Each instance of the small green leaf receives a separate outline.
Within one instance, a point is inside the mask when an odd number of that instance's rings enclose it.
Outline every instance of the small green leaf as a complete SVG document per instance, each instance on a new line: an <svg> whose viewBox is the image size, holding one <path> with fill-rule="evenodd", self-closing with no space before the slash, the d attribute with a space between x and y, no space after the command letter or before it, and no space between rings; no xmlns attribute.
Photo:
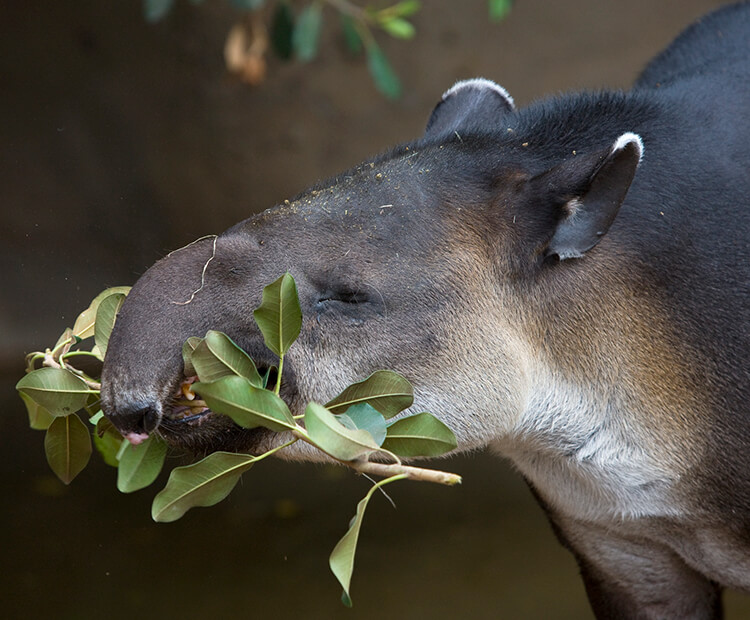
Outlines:
<svg viewBox="0 0 750 620"><path fill-rule="evenodd" d="M129 444L115 428L107 418L101 416L96 422L96 429L93 436L95 446L106 464L116 468L120 465L117 456L124 443Z"/></svg>
<svg viewBox="0 0 750 620"><path fill-rule="evenodd" d="M32 400L38 405L54 416L66 416L77 411L86 405L89 396L92 392L83 380L68 370L47 367L43 367L24 376L16 385L16 389Z"/></svg>
<svg viewBox="0 0 750 620"><path fill-rule="evenodd" d="M302 322L302 315L295 282L290 273L286 273L277 280L263 289L262 303L254 312L254 318L263 335L266 346L278 356L283 356L300 333Z"/></svg>
<svg viewBox="0 0 750 620"><path fill-rule="evenodd" d="M262 377L262 383L261 387L264 389L268 389L269 380L273 375L273 374L278 372L278 368L275 366L270 366L265 372Z"/></svg>
<svg viewBox="0 0 750 620"><path fill-rule="evenodd" d="M396 99L400 97L402 88L400 81L387 58L380 48L374 42L370 42L366 47L367 55L367 63L368 69L379 92L389 99Z"/></svg>
<svg viewBox="0 0 750 620"><path fill-rule="evenodd" d="M387 33L396 38L405 39L412 39L416 33L416 31L413 25L405 19L397 18L391 18L381 22L381 26Z"/></svg>
<svg viewBox="0 0 750 620"><path fill-rule="evenodd" d="M294 30L294 17L289 5L285 2L281 2L276 8L272 19L270 33L271 41L273 49L277 56L285 61L291 58L293 51L292 39Z"/></svg>
<svg viewBox="0 0 750 620"><path fill-rule="evenodd" d="M89 395L87 401L84 406L84 410L90 417L90 418L97 414L101 414L101 402L100 393L97 391L93 391Z"/></svg>
<svg viewBox="0 0 750 620"><path fill-rule="evenodd" d="M364 498L358 503L355 516L351 521L348 531L339 541L333 550L329 558L329 567L342 586L344 591L342 601L347 607L351 607L350 586L353 569L357 543L365 511L370 500L377 489L396 480L403 479L404 475L398 475L383 480L372 486Z"/></svg>
<svg viewBox="0 0 750 620"><path fill-rule="evenodd" d="M345 43L349 51L353 54L359 54L362 52L364 45L360 34L357 28L355 20L350 16L342 13L340 17L341 23L341 27Z"/></svg>
<svg viewBox="0 0 750 620"><path fill-rule="evenodd" d="M55 344L52 348L53 350L57 350L59 346L65 342L70 341L74 339L73 334L73 328L66 328L65 330L58 339Z"/></svg>
<svg viewBox="0 0 750 620"><path fill-rule="evenodd" d="M388 427L386 438L382 447L402 457L432 457L441 455L456 448L457 444L455 434L444 424L430 413L424 412L397 420Z"/></svg>
<svg viewBox="0 0 750 620"><path fill-rule="evenodd" d="M245 378L256 387L262 387L262 380L252 359L224 333L212 330L207 333L205 339L198 343L190 358L193 367L202 382L213 382L225 376L237 375Z"/></svg>
<svg viewBox="0 0 750 620"><path fill-rule="evenodd" d="M204 339L197 337L189 337L182 346L182 351L184 375L187 377L191 377L197 375L197 372L191 360L193 353L197 347L202 341Z"/></svg>
<svg viewBox="0 0 750 620"><path fill-rule="evenodd" d="M318 3L314 2L309 5L300 13L292 35L292 46L298 59L304 62L310 61L317 55L319 39L322 21L322 8Z"/></svg>
<svg viewBox="0 0 750 620"><path fill-rule="evenodd" d="M174 3L174 0L143 0L143 14L147 22L153 23L162 19L171 9Z"/></svg>
<svg viewBox="0 0 750 620"><path fill-rule="evenodd" d="M330 569L343 587L344 593L342 600L346 606L351 607L352 603L349 591L353 571L356 548L364 514L371 495L369 492L357 505L356 514L347 532L339 541L330 555L329 560Z"/></svg>
<svg viewBox="0 0 750 620"><path fill-rule="evenodd" d="M334 413L344 413L350 406L362 403L368 403L381 413L386 419L390 418L411 406L413 402L413 389L410 383L402 376L392 371L380 370L364 380L350 385L324 406Z"/></svg>
<svg viewBox="0 0 750 620"><path fill-rule="evenodd" d="M92 450L90 435L86 426L76 414L66 416L56 417L47 430L45 437L45 451L48 463L53 471L63 483L68 484L84 469L90 458Z"/></svg>
<svg viewBox="0 0 750 620"><path fill-rule="evenodd" d="M201 382L193 384L192 389L202 397L212 411L230 416L237 424L245 428L264 427L277 432L296 429L297 425L285 402L271 391L255 387L247 379L237 376L226 376L214 382L208 383Z"/></svg>
<svg viewBox="0 0 750 620"><path fill-rule="evenodd" d="M352 430L343 425L328 409L316 403L312 402L307 405L304 418L307 434L315 445L335 458L344 461L351 461L379 450L379 446L367 430Z"/></svg>
<svg viewBox="0 0 750 620"><path fill-rule="evenodd" d="M19 392L19 395L23 401L26 407L28 415L30 428L37 430L46 430L55 418L52 414L37 403L33 399L23 392Z"/></svg>
<svg viewBox="0 0 750 620"><path fill-rule="evenodd" d="M260 8L265 4L266 0L231 0L231 4L237 8L244 10L256 10Z"/></svg>
<svg viewBox="0 0 750 620"><path fill-rule="evenodd" d="M94 333L95 343L103 359L106 354L107 345L119 311L126 297L123 293L114 293L101 299L96 314Z"/></svg>
<svg viewBox="0 0 750 620"><path fill-rule="evenodd" d="M381 447L386 437L387 429L385 419L383 415L368 403L360 403L349 407L344 415L353 423L356 429L365 430L370 433L377 444Z"/></svg>
<svg viewBox="0 0 750 620"><path fill-rule="evenodd" d="M489 16L492 21L500 21L506 17L510 13L513 4L513 0L488 0L488 6Z"/></svg>
<svg viewBox="0 0 750 620"><path fill-rule="evenodd" d="M154 499L152 506L152 519L158 522L169 522L177 520L188 510L193 507L206 507L214 505L225 498L235 486L241 475L251 467L257 458L248 455L224 452L215 452L197 463L189 466L175 468L171 473L167 485Z"/></svg>
<svg viewBox="0 0 750 620"><path fill-rule="evenodd" d="M166 456L167 448L166 443L157 437L152 435L140 444L136 445L128 445L119 459L117 484L118 490L123 493L129 493L147 487L156 479L162 468Z"/></svg>
<svg viewBox="0 0 750 620"><path fill-rule="evenodd" d="M417 0L405 0L383 10L385 12L390 15L401 17L408 17L418 12L421 8L421 2Z"/></svg>
<svg viewBox="0 0 750 620"><path fill-rule="evenodd" d="M120 286L106 289L94 298L87 309L82 312L77 318L72 330L72 334L82 340L94 336L96 315L99 305L103 299L114 294L122 294L127 295L131 288L128 286Z"/></svg>

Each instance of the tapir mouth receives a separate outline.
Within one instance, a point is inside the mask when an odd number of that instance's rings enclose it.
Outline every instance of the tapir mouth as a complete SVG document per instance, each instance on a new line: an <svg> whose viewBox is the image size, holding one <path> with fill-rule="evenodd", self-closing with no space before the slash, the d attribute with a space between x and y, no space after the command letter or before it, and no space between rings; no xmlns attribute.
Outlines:
<svg viewBox="0 0 750 620"><path fill-rule="evenodd" d="M194 375L185 377L182 373L179 378L175 378L173 388L169 390L170 395L162 402L161 408L162 412L160 421L153 432L159 435L172 447L185 450L197 456L204 455L214 451L247 452L254 453L263 449L273 438L274 433L264 428L245 429L239 426L228 416L212 411L191 386L200 379ZM273 368L269 374L269 384L274 381ZM291 387L288 382L282 391L288 391ZM259 372L264 373L266 368L258 366ZM286 399L291 397L291 393L281 395Z"/></svg>
<svg viewBox="0 0 750 620"><path fill-rule="evenodd" d="M207 405L196 393L192 391L191 386L198 381L197 374L184 379L165 405L163 414L166 419L175 422L191 425L199 425L204 421L213 413Z"/></svg>

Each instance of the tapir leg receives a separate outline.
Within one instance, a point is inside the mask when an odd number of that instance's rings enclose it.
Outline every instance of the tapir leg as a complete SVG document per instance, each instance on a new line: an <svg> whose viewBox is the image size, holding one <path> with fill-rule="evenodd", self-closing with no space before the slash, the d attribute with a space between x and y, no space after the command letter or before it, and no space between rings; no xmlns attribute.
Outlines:
<svg viewBox="0 0 750 620"><path fill-rule="evenodd" d="M554 528L562 543L572 551L577 559L590 603L597 618L604 619L643 620L676 618L698 620L719 619L723 617L720 587L686 565L673 550L650 541L621 537L608 528L570 522L551 516Z"/></svg>
<svg viewBox="0 0 750 620"><path fill-rule="evenodd" d="M576 558L591 606L597 618L603 620L649 620L653 619L716 620L723 618L721 587L693 570L671 549L644 539L618 535L615 523L610 527L595 525L590 522L581 523L557 514L545 501L534 486L529 483L530 489L546 513L558 539Z"/></svg>

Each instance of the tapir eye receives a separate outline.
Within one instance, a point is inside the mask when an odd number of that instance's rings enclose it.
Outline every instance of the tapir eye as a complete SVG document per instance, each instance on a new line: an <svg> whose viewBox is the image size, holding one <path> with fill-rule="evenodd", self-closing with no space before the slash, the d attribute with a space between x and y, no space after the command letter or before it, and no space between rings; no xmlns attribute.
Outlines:
<svg viewBox="0 0 750 620"><path fill-rule="evenodd" d="M366 303L368 300L368 296L360 290L357 290L345 288L339 288L326 291L319 296L318 304L334 303L353 304L357 304Z"/></svg>

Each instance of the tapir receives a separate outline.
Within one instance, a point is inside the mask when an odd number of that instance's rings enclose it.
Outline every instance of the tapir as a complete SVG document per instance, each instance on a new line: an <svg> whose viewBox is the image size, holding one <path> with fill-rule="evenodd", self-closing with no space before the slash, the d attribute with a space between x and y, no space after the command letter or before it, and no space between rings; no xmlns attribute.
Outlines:
<svg viewBox="0 0 750 620"><path fill-rule="evenodd" d="M600 618L716 618L722 615L721 592L725 586L750 592L750 3L727 6L692 25L648 65L629 91L578 92L542 99L518 110L507 90L484 78L462 81L446 91L430 116L423 136L365 162L215 236L197 241L159 261L138 280L120 311L101 374L103 412L124 435L135 440L155 433L181 448L203 453L218 449L260 453L288 439L264 429L244 430L222 415L176 416L172 396L183 379L182 342L212 329L224 331L264 369L276 364L252 318L263 287L288 270L296 279L304 320L299 338L286 356L281 395L296 414L310 401L325 402L345 386L383 368L394 369L414 383L414 411L431 410L456 433L459 451L489 447L510 460L527 480L562 543L575 554L593 611ZM313 459L313 453L295 445L286 452L290 458Z"/></svg>

